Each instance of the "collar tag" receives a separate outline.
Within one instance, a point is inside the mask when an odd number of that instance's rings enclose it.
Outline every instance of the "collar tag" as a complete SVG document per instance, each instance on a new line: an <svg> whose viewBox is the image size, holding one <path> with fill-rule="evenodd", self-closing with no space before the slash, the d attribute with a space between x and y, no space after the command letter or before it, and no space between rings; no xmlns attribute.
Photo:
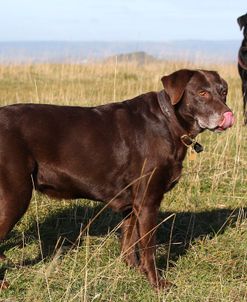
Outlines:
<svg viewBox="0 0 247 302"><path fill-rule="evenodd" d="M197 142L195 142L194 146L193 144L193 148L197 154L198 153L199 153L203 151L203 146Z"/></svg>
<svg viewBox="0 0 247 302"><path fill-rule="evenodd" d="M181 141L186 147L190 147L197 153L199 153L203 151L203 146L197 142L196 141L196 140L191 138L189 135L185 134L180 137Z"/></svg>
<svg viewBox="0 0 247 302"><path fill-rule="evenodd" d="M194 161L196 158L196 153L192 148L189 153L188 159L191 161Z"/></svg>

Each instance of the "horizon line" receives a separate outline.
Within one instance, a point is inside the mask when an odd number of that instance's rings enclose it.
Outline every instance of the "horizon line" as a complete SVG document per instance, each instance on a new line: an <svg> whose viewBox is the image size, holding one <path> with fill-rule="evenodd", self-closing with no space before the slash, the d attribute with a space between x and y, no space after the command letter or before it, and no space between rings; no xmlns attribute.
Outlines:
<svg viewBox="0 0 247 302"><path fill-rule="evenodd" d="M163 40L58 40L49 40L51 39L43 40L45 39L37 40L30 40L26 39L20 40L19 39L15 40L0 40L0 43L16 43L23 42L30 43L30 42L34 43L47 42L53 42L74 43L79 43L77 42L84 43L134 43L165 43L189 41L192 42L200 41L201 42L225 42L236 41L240 41L243 39L193 39L189 38L191 39L183 39Z"/></svg>

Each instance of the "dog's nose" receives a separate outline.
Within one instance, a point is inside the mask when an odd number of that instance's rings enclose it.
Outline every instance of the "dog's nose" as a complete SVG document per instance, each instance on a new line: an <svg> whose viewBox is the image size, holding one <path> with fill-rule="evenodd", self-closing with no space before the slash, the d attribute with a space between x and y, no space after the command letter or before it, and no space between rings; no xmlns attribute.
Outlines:
<svg viewBox="0 0 247 302"><path fill-rule="evenodd" d="M221 129L226 129L230 127L234 124L234 117L232 112L230 111L228 111L223 114L223 118L219 125L219 127L223 128Z"/></svg>

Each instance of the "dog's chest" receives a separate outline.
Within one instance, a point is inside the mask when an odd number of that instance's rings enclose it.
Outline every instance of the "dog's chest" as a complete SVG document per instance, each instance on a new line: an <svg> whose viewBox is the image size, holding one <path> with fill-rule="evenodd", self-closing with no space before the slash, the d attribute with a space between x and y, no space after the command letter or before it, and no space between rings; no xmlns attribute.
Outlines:
<svg viewBox="0 0 247 302"><path fill-rule="evenodd" d="M180 162L175 162L172 166L171 170L171 174L169 179L167 183L167 191L171 190L178 182L181 176L182 172L182 163Z"/></svg>

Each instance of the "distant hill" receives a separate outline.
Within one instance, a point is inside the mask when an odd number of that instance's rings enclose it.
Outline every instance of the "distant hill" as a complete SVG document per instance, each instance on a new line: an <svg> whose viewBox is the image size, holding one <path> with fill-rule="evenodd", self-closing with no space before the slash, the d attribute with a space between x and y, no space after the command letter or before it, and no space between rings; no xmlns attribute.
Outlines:
<svg viewBox="0 0 247 302"><path fill-rule="evenodd" d="M127 53L137 53L138 60L149 60L158 59L177 60L191 60L189 61L201 60L213 62L231 62L236 61L238 51L241 41L236 40L222 41L210 41L186 40L184 41L158 42L66 42L60 41L20 42L0 42L0 63L11 62L72 62L83 63L92 60L101 60L109 57L118 55L119 60L132 59L132 54L130 57Z"/></svg>
<svg viewBox="0 0 247 302"><path fill-rule="evenodd" d="M121 63L124 62L134 62L138 64L138 65L142 65L146 63L158 62L158 59L151 55L150 55L143 51L138 51L140 52L134 52L122 54L116 54L115 56L111 56L106 59L106 61L116 61L116 57L117 58L117 62Z"/></svg>

